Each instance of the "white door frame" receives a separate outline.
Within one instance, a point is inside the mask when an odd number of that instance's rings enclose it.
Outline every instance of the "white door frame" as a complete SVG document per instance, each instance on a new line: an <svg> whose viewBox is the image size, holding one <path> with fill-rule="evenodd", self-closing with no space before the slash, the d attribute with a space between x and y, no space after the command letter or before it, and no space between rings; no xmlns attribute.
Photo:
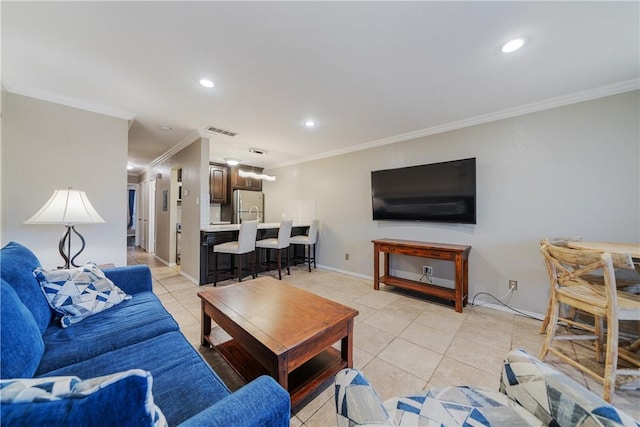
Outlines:
<svg viewBox="0 0 640 427"><path fill-rule="evenodd" d="M140 223L141 221L140 247L149 253L155 253L155 188L156 180L147 180L142 182L142 193L140 198L142 205Z"/></svg>

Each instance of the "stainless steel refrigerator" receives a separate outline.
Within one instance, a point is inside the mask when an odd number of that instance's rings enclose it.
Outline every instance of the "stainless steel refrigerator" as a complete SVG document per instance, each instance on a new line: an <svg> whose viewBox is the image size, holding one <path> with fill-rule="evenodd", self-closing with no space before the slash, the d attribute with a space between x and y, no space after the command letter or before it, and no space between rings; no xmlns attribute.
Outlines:
<svg viewBox="0 0 640 427"><path fill-rule="evenodd" d="M240 223L244 220L258 220L258 222L264 222L264 193L257 191L235 190L233 191L232 212L232 223Z"/></svg>

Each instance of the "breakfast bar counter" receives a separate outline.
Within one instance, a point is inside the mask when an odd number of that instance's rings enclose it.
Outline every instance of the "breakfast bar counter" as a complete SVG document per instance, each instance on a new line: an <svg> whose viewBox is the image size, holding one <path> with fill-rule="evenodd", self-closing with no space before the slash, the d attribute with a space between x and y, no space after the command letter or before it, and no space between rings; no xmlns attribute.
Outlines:
<svg viewBox="0 0 640 427"><path fill-rule="evenodd" d="M201 227L201 232L213 233L218 232L229 231L233 231L237 232L240 228L240 224L212 224L212 225ZM269 223L258 223L257 230L276 230L276 234L279 228L280 224L279 222L273 222ZM295 223L293 225L294 228L299 227L305 227L307 228L311 225L307 224Z"/></svg>
<svg viewBox="0 0 640 427"><path fill-rule="evenodd" d="M227 242L237 240L240 224L214 224L216 225L201 226L200 266L199 283L201 285L213 283L214 266L213 259L213 246ZM270 223L259 223L258 227L257 240L275 237L277 237L280 224L279 222L274 222ZM298 223L294 223L292 229L291 236L306 234L310 224ZM229 268L232 261L231 257L219 257L220 268ZM295 249L302 250L305 248L300 247Z"/></svg>

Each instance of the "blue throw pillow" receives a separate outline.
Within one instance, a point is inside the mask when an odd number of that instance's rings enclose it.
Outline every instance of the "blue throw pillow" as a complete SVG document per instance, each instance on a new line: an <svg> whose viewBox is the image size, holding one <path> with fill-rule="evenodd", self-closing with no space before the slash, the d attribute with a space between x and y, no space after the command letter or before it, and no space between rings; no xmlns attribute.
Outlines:
<svg viewBox="0 0 640 427"><path fill-rule="evenodd" d="M44 352L44 342L40 331L32 314L23 303L12 286L7 283L4 279L0 279L0 373L3 378L28 377L33 376L39 365Z"/></svg>
<svg viewBox="0 0 640 427"><path fill-rule="evenodd" d="M65 328L86 318L109 308L131 297L124 292L110 280L106 278L103 272L93 263L88 263L81 267L68 269L45 270L41 268L37 268L32 272L38 280L48 302L55 312L61 316L61 326Z"/></svg>
<svg viewBox="0 0 640 427"><path fill-rule="evenodd" d="M3 425L92 426L96 425L113 426L144 426L163 427L167 425L164 415L154 403L152 392L152 377L150 373L139 369L126 371L82 381L77 377L51 377L5 380L0 380L0 414Z"/></svg>

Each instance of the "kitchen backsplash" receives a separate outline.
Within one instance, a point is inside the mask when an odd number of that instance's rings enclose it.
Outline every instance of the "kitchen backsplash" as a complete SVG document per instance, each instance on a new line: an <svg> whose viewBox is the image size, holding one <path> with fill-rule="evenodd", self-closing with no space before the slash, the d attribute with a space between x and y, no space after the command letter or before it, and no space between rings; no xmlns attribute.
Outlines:
<svg viewBox="0 0 640 427"><path fill-rule="evenodd" d="M309 224L314 219L316 219L316 200L290 200L285 202L284 211L282 215L284 219L293 219L294 223Z"/></svg>
<svg viewBox="0 0 640 427"><path fill-rule="evenodd" d="M209 222L220 222L221 220L221 205L218 203L212 203L214 204L210 204L209 217Z"/></svg>

